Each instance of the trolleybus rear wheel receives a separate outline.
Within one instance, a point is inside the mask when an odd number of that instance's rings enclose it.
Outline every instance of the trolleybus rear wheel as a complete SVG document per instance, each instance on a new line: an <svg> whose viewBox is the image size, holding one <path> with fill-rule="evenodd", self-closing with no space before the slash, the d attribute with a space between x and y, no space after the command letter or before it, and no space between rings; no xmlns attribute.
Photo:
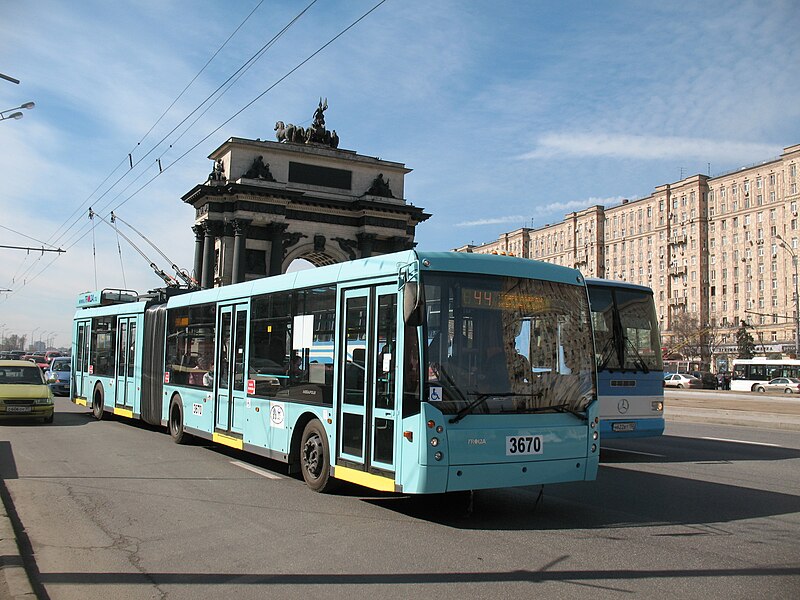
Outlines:
<svg viewBox="0 0 800 600"><path fill-rule="evenodd" d="M182 403L179 396L175 396L170 405L169 418L168 422L169 428L169 432L174 442L178 444L185 444L188 440L188 434L185 433L184 429Z"/></svg>
<svg viewBox="0 0 800 600"><path fill-rule="evenodd" d="M94 395L93 394L92 412L95 419L99 421L103 419L104 415L104 402L103 397L102 388L95 388Z"/></svg>
<svg viewBox="0 0 800 600"><path fill-rule="evenodd" d="M319 420L312 420L306 425L302 437L300 449L301 454L300 459L301 471L306 484L313 490L319 492L330 492L334 483L330 475L330 455L327 440L327 436Z"/></svg>

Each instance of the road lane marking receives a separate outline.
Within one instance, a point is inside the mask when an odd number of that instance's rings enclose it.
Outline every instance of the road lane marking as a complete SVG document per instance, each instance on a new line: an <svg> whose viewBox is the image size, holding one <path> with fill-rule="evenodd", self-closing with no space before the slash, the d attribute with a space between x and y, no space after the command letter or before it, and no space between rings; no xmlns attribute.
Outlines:
<svg viewBox="0 0 800 600"><path fill-rule="evenodd" d="M601 449L610 450L620 452L635 454L654 457L660 457L665 459L666 455L629 450L609 447L601 445Z"/></svg>
<svg viewBox="0 0 800 600"><path fill-rule="evenodd" d="M264 470L254 466L238 461L229 461L234 465L242 468L257 474L263 477L270 479L279 480L284 478L281 476Z"/></svg>
<svg viewBox="0 0 800 600"><path fill-rule="evenodd" d="M719 441L745 444L780 448L781 446L777 444L758 442L749 441L733 439L710 437L701 437L701 439L713 441Z"/></svg>

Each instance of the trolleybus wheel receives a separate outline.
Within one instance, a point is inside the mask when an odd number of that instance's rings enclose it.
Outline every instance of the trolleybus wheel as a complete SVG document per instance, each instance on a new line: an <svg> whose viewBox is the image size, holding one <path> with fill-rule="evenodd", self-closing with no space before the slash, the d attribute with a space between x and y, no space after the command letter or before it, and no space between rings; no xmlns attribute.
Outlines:
<svg viewBox="0 0 800 600"><path fill-rule="evenodd" d="M171 402L168 422L169 426L169 432L174 442L178 444L185 444L188 440L188 434L185 433L184 428L182 406L179 396L175 396Z"/></svg>
<svg viewBox="0 0 800 600"><path fill-rule="evenodd" d="M95 388L94 395L93 394L92 412L95 419L99 421L103 419L104 415L104 402L103 397L102 388Z"/></svg>
<svg viewBox="0 0 800 600"><path fill-rule="evenodd" d="M306 426L303 432L300 449L300 457L301 471L306 484L313 490L319 492L327 492L333 489L334 483L330 475L330 455L327 440L327 436L322 426L318 420L312 420Z"/></svg>

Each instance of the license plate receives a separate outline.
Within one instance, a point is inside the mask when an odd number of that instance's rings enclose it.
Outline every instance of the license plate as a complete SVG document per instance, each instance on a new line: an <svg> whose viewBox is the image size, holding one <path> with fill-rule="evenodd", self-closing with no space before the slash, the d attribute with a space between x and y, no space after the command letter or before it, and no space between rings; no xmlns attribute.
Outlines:
<svg viewBox="0 0 800 600"><path fill-rule="evenodd" d="M510 436L506 437L506 456L534 455L543 453L543 440L542 436L537 435L535 436Z"/></svg>
<svg viewBox="0 0 800 600"><path fill-rule="evenodd" d="M636 427L636 422L621 422L617 423L612 423L612 430L616 432L623 432L634 431Z"/></svg>
<svg viewBox="0 0 800 600"><path fill-rule="evenodd" d="M31 406L23 405L24 406L9 405L5 407L7 413L31 413Z"/></svg>

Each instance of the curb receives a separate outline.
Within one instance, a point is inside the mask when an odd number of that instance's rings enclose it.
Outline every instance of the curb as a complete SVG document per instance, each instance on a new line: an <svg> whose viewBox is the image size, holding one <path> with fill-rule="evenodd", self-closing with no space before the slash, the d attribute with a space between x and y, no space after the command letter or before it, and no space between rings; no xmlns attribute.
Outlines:
<svg viewBox="0 0 800 600"><path fill-rule="evenodd" d="M676 409L669 406L664 415L666 421L705 423L725 425L733 425L794 431L800 431L800 418L795 416L781 415L770 413L757 413L749 412L741 415L742 411L728 410L715 411L703 409L688 409L684 408Z"/></svg>
<svg viewBox="0 0 800 600"><path fill-rule="evenodd" d="M23 559L17 541L12 521L7 513L7 509L4 503L0 501L0 581L0 598L4 598L3 582L9 595L7 597L14 600L33 600L37 598L25 569Z"/></svg>

